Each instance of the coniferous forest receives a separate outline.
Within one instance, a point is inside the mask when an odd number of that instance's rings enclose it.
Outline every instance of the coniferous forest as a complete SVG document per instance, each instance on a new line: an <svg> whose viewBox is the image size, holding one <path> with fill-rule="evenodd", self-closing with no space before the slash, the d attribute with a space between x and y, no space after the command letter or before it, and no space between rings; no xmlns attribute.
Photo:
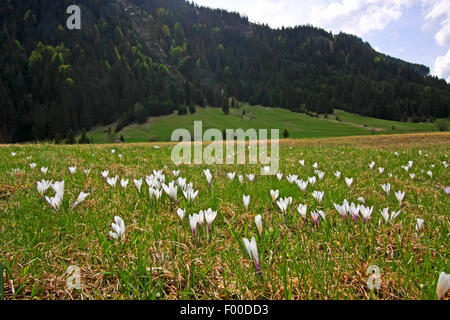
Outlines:
<svg viewBox="0 0 450 320"><path fill-rule="evenodd" d="M70 132L83 132L95 125L116 123L116 131L133 122L145 122L147 117L169 114L175 111L180 113L195 112L195 108L209 105L227 110L236 100L265 106L286 108L296 112L332 113L335 108L367 116L398 121L427 121L450 116L450 85L443 80L432 76L428 67L409 63L377 52L359 38L348 34L333 34L310 25L292 28L272 29L266 25L253 24L239 14L200 7L182 0L0 0L0 142L14 142L66 138ZM68 30L66 8L74 3L81 7L81 30Z"/></svg>

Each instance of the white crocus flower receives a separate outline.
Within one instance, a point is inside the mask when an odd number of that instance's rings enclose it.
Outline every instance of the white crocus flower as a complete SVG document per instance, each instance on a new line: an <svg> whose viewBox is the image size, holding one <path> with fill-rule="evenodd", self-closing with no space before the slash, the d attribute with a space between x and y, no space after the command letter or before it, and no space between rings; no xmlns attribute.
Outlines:
<svg viewBox="0 0 450 320"><path fill-rule="evenodd" d="M375 164L376 163L372 161L369 165L369 168L372 169L373 169L373 168Z"/></svg>
<svg viewBox="0 0 450 320"><path fill-rule="evenodd" d="M337 179L340 179L341 175L341 172L340 171L336 171L334 174Z"/></svg>
<svg viewBox="0 0 450 320"><path fill-rule="evenodd" d="M186 185L187 178L178 177L176 181L176 182L181 189L183 189L187 186Z"/></svg>
<svg viewBox="0 0 450 320"><path fill-rule="evenodd" d="M362 197L358 197L357 200L363 204L365 204L365 199Z"/></svg>
<svg viewBox="0 0 450 320"><path fill-rule="evenodd" d="M257 227L259 234L262 235L262 230L263 226L262 221L262 217L261 215L257 215L256 217L255 215L255 223Z"/></svg>
<svg viewBox="0 0 450 320"><path fill-rule="evenodd" d="M36 167L36 163L30 163L29 165L31 169L35 169Z"/></svg>
<svg viewBox="0 0 450 320"><path fill-rule="evenodd" d="M233 180L235 177L235 172L229 172L228 171L227 176L229 180Z"/></svg>
<svg viewBox="0 0 450 320"><path fill-rule="evenodd" d="M212 175L209 168L205 170L205 168L203 171L208 183L209 187L211 186L212 176Z"/></svg>
<svg viewBox="0 0 450 320"><path fill-rule="evenodd" d="M178 188L173 181L168 184L170 185L167 185L163 183L162 186L162 187L164 191L169 197L170 198L176 202L177 202L177 194Z"/></svg>
<svg viewBox="0 0 450 320"><path fill-rule="evenodd" d="M246 176L249 181L252 182L254 181L255 175L253 174L247 174Z"/></svg>
<svg viewBox="0 0 450 320"><path fill-rule="evenodd" d="M380 174L382 174L384 172L384 168L380 167L378 169Z"/></svg>
<svg viewBox="0 0 450 320"><path fill-rule="evenodd" d="M209 209L204 212L204 218L205 218L208 230L209 231L211 227L212 222L214 221L217 215L217 211L213 211L211 208L207 208Z"/></svg>
<svg viewBox="0 0 450 320"><path fill-rule="evenodd" d="M109 173L109 171L107 170L103 171L101 171L101 174L104 179L106 179L108 177Z"/></svg>
<svg viewBox="0 0 450 320"><path fill-rule="evenodd" d="M345 219L347 219L348 215L348 203L346 207L345 203L344 205L341 205L334 203L334 206L335 208L341 216Z"/></svg>
<svg viewBox="0 0 450 320"><path fill-rule="evenodd" d="M318 164L316 161L313 165L313 168L316 169L318 168Z"/></svg>
<svg viewBox="0 0 450 320"><path fill-rule="evenodd" d="M419 218L417 218L416 229L418 231L419 231L423 228L424 222L424 220Z"/></svg>
<svg viewBox="0 0 450 320"><path fill-rule="evenodd" d="M283 174L281 173L277 173L276 176L278 180L281 180L283 176Z"/></svg>
<svg viewBox="0 0 450 320"><path fill-rule="evenodd" d="M51 184L51 186L55 193L58 195L59 194L63 199L65 185L64 181L56 181L55 183Z"/></svg>
<svg viewBox="0 0 450 320"><path fill-rule="evenodd" d="M160 189L154 189L153 194L153 195L157 201L161 198L162 194L163 191Z"/></svg>
<svg viewBox="0 0 450 320"><path fill-rule="evenodd" d="M238 175L238 179L241 184L243 183L244 179L243 175Z"/></svg>
<svg viewBox="0 0 450 320"><path fill-rule="evenodd" d="M287 181L292 184L293 183L297 181L298 177L298 175L294 175L288 174L290 175L286 176Z"/></svg>
<svg viewBox="0 0 450 320"><path fill-rule="evenodd" d="M360 207L360 205L356 206L354 203L350 203L352 204L348 207L348 212L351 216L355 223L356 223L357 219L359 215Z"/></svg>
<svg viewBox="0 0 450 320"><path fill-rule="evenodd" d="M247 238L243 238L243 241L248 254L249 254L250 258L254 261L255 267L257 271L257 272L261 277L261 273L259 257L256 240L255 239L253 236L250 242Z"/></svg>
<svg viewBox="0 0 450 320"><path fill-rule="evenodd" d="M204 211L202 210L200 210L198 216L198 223L200 226L201 227L203 226L205 218L204 215Z"/></svg>
<svg viewBox="0 0 450 320"><path fill-rule="evenodd" d="M373 206L371 207L366 207L363 205L360 206L360 210L361 216L362 216L365 223L369 220L373 211Z"/></svg>
<svg viewBox="0 0 450 320"><path fill-rule="evenodd" d="M401 210L397 211L398 212L392 211L391 212L390 216L389 213L389 208L385 208L382 210L380 210L380 212L382 216L386 222L387 224L388 222L392 223L395 218L401 213Z"/></svg>
<svg viewBox="0 0 450 320"><path fill-rule="evenodd" d="M296 183L298 187L299 187L301 191L305 192L308 185L308 181L298 180L297 179Z"/></svg>
<svg viewBox="0 0 450 320"><path fill-rule="evenodd" d="M39 182L38 180L37 185L37 189L40 195L42 196L48 189L51 186L51 182L47 181L43 179Z"/></svg>
<svg viewBox="0 0 450 320"><path fill-rule="evenodd" d="M250 199L250 195L243 195L243 201L245 209L248 210Z"/></svg>
<svg viewBox="0 0 450 320"><path fill-rule="evenodd" d="M408 161L408 167L411 168L413 164L413 161Z"/></svg>
<svg viewBox="0 0 450 320"><path fill-rule="evenodd" d="M319 171L316 172L316 173L318 177L319 181L321 181L323 179L325 172Z"/></svg>
<svg viewBox="0 0 450 320"><path fill-rule="evenodd" d="M388 182L387 184L381 184L382 189L385 191L388 196L389 196L391 188L391 186Z"/></svg>
<svg viewBox="0 0 450 320"><path fill-rule="evenodd" d="M279 195L279 190L270 190L270 194L273 201L274 202L275 202Z"/></svg>
<svg viewBox="0 0 450 320"><path fill-rule="evenodd" d="M128 179L124 180L125 179L121 179L120 183L122 187L122 188L126 189L127 186L129 181Z"/></svg>
<svg viewBox="0 0 450 320"><path fill-rule="evenodd" d="M63 198L61 194L57 193L54 197L51 197L45 196L46 201L57 211L59 211Z"/></svg>
<svg viewBox="0 0 450 320"><path fill-rule="evenodd" d="M71 174L75 174L76 170L76 166L72 167L70 167L68 168Z"/></svg>
<svg viewBox="0 0 450 320"><path fill-rule="evenodd" d="M112 178L108 177L106 178L106 182L112 187L114 188L115 187L119 177L117 175L114 177L110 177Z"/></svg>
<svg viewBox="0 0 450 320"><path fill-rule="evenodd" d="M16 156L16 152L11 152L11 156L14 157Z"/></svg>
<svg viewBox="0 0 450 320"><path fill-rule="evenodd" d="M306 218L307 214L307 205L305 204L299 204L297 208L298 213L304 218Z"/></svg>
<svg viewBox="0 0 450 320"><path fill-rule="evenodd" d="M192 215L193 216L189 215L189 222L191 229L193 233L194 241L196 240L196 230L199 218L198 214L194 214Z"/></svg>
<svg viewBox="0 0 450 320"><path fill-rule="evenodd" d="M139 193L141 192L142 182L143 184L143 179L141 178L139 179L134 179L133 181L138 192Z"/></svg>
<svg viewBox="0 0 450 320"><path fill-rule="evenodd" d="M175 177L179 177L178 176L180 172L180 170L173 170L172 173Z"/></svg>
<svg viewBox="0 0 450 320"><path fill-rule="evenodd" d="M321 204L324 196L324 191L313 191L312 195L313 195L314 198L318 201L319 205Z"/></svg>
<svg viewBox="0 0 450 320"><path fill-rule="evenodd" d="M90 174L91 170L89 169L84 169L83 171L86 176L88 176Z"/></svg>
<svg viewBox="0 0 450 320"><path fill-rule="evenodd" d="M113 239L118 240L123 238L125 234L125 225L123 219L117 216L115 216L114 219L114 223L111 224L113 231L110 231L109 234Z"/></svg>
<svg viewBox="0 0 450 320"><path fill-rule="evenodd" d="M348 188L350 188L353 182L353 178L345 178L345 182Z"/></svg>
<svg viewBox="0 0 450 320"><path fill-rule="evenodd" d="M86 197L91 193L87 193L81 192L80 193L77 199L73 205L72 208L72 210L86 199Z"/></svg>
<svg viewBox="0 0 450 320"><path fill-rule="evenodd" d="M433 175L432 171L428 171L427 173L430 177L431 179Z"/></svg>
<svg viewBox="0 0 450 320"><path fill-rule="evenodd" d="M308 180L309 184L314 185L316 182L316 177L314 176L312 177L308 177Z"/></svg>
<svg viewBox="0 0 450 320"><path fill-rule="evenodd" d="M441 272L441 273L438 280L436 292L437 296L439 300L443 298L446 294L447 292L450 288L450 274L446 274L445 272Z"/></svg>
<svg viewBox="0 0 450 320"><path fill-rule="evenodd" d="M395 195L398 201L400 206L402 205L402 202L405 195L405 192L400 191L396 191L398 192L395 192Z"/></svg>
<svg viewBox="0 0 450 320"><path fill-rule="evenodd" d="M409 166L408 166L402 166L403 170L404 169L407 173L410 168Z"/></svg>
<svg viewBox="0 0 450 320"><path fill-rule="evenodd" d="M292 203L292 198L290 197L286 198L280 198L277 202L278 207L279 207L282 212L282 213L286 213L287 211L288 206Z"/></svg>
<svg viewBox="0 0 450 320"><path fill-rule="evenodd" d="M183 191L183 193L187 201L189 202L193 201L196 197L198 193L198 191L199 190L195 191L194 190L190 188L185 191Z"/></svg>
<svg viewBox="0 0 450 320"><path fill-rule="evenodd" d="M182 221L184 217L186 213L186 212L185 208L184 210L180 208L177 209L177 214Z"/></svg>
<svg viewBox="0 0 450 320"><path fill-rule="evenodd" d="M413 179L415 178L415 174L414 173L410 173L410 178Z"/></svg>
<svg viewBox="0 0 450 320"><path fill-rule="evenodd" d="M299 164L304 167L305 165L305 160L299 160Z"/></svg>
<svg viewBox="0 0 450 320"><path fill-rule="evenodd" d="M114 154L116 151L115 149L112 149L111 152L112 153Z"/></svg>
<svg viewBox="0 0 450 320"><path fill-rule="evenodd" d="M46 174L48 170L48 167L41 167L41 169L40 169L43 174Z"/></svg>

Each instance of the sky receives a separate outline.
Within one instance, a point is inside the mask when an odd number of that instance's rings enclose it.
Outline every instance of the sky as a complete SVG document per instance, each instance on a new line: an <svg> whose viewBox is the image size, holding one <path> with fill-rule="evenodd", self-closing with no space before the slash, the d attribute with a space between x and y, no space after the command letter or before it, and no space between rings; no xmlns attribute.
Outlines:
<svg viewBox="0 0 450 320"><path fill-rule="evenodd" d="M267 24L273 28L310 24L335 33L344 32L356 35L360 37L378 51L410 62L418 63L428 66L432 74L444 79L450 84L450 0L194 0L190 0L196 4L213 8L220 8L240 13L248 17L251 22Z"/></svg>

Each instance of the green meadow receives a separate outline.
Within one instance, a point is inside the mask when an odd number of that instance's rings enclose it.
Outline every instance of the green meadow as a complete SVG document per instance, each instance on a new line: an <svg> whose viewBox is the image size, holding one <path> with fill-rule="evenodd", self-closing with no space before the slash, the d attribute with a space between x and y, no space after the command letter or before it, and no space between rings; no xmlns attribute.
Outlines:
<svg viewBox="0 0 450 320"><path fill-rule="evenodd" d="M230 109L230 114L226 115L218 108L198 108L196 113L181 116L175 113L171 115L151 118L144 124L133 124L118 132L113 140L119 140L120 136L124 137L125 142L140 142L171 141L171 134L175 128L184 128L193 132L193 121L202 121L203 128L234 129L240 128L245 129L280 129L280 138L284 130L288 131L289 137L295 139L333 137L382 134L422 132L432 132L437 130L432 123L420 123L398 122L366 117L338 110L332 115L328 115L328 119L324 119L323 115L319 118L309 116L305 114L292 112L286 109L252 106L245 104L241 109ZM97 127L88 132L88 137L95 143L105 143L112 142L108 133L108 126L114 133L115 125ZM341 121L336 121L336 116ZM245 115L242 114L245 109Z"/></svg>
<svg viewBox="0 0 450 320"><path fill-rule="evenodd" d="M280 171L282 178L260 175L261 165L174 165L171 160L172 143L159 143L55 146L49 144L0 146L0 261L4 268L4 298L9 299L365 299L436 299L437 280L441 271L450 272L448 244L450 201L444 189L450 185L448 162L450 135L446 133L372 136L360 137L297 140L285 140L280 143ZM251 108L261 126L267 125L275 112L280 123L293 123L290 135L314 134L314 122L324 123L333 137L339 125L327 120L313 119L290 113ZM144 178L161 169L166 184L183 176L199 194L189 204L178 185L177 203L163 192L160 199L151 196ZM44 198L56 195L51 187L40 196L36 183L42 179L65 182L63 200L57 211ZM373 209L370 219L343 217L336 210L334 204L342 204L344 200ZM170 132L164 123L175 121L183 128L193 116L169 116L150 124L148 135L159 134L164 140ZM206 225L197 226L195 240L188 216L209 208L218 212L209 232ZM243 238L256 239L260 275L245 247ZM109 235L115 216L122 217L125 227L124 235L116 240ZM298 180L316 177L315 185L309 184L304 192L295 183L289 183L286 178L289 174L298 175ZM279 190L279 198L292 197L292 203L284 213L270 195L270 190ZM67 286L73 275L67 273L69 266L79 267L80 289ZM207 125L214 125L214 116L223 118L216 109L203 109L195 116L209 118ZM368 286L371 266L377 266L379 273L375 274L380 288ZM384 208L400 213L395 219L386 221L380 212ZM365 129L348 125L344 134L363 133ZM113 188L101 174L108 169L108 177L119 177ZM71 209L80 192L90 193L83 202ZM207 168L211 169L212 179L210 187L203 171ZM324 191L322 203L313 197L313 191ZM262 217L262 234L258 230L255 221L257 214ZM140 178L144 179L140 193L132 180ZM137 139L138 129L129 130L128 140ZM398 191L406 192L401 204L393 193ZM324 213L315 223L310 213L317 211ZM297 209L300 204L308 205L305 217ZM250 195L248 210L243 205L243 195ZM249 122L233 114L229 116L244 125ZM380 186L388 182L392 188L389 195ZM294 124L302 120L312 131ZM182 220L178 215L177 209L187 210ZM130 180L126 188L121 186L120 179ZM253 183L245 175L251 173L256 175ZM423 227L417 228L417 219L424 219ZM226 176L229 172L237 173L232 181ZM353 178L353 183L348 187L344 178ZM335 175L336 170L342 172L339 180ZM77 167L74 173L69 172L69 167ZM42 166L49 168L45 174L41 170ZM351 120L341 113L342 120ZM172 170L179 170L178 177ZM320 181L319 172L324 174Z"/></svg>

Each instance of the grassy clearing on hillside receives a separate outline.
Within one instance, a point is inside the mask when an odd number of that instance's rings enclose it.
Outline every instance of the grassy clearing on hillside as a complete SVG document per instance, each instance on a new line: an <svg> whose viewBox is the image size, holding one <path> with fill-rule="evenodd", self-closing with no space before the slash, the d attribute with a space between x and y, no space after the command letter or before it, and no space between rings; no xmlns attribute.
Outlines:
<svg viewBox="0 0 450 320"><path fill-rule="evenodd" d="M177 128L185 128L193 132L193 121L202 120L204 129L210 128L227 129L238 128L247 129L251 128L260 129L280 129L280 138L284 129L288 130L290 138L311 138L334 137L377 134L382 133L405 133L431 131L436 131L435 125L428 123L405 123L365 117L337 110L341 122L334 121L336 115L329 115L329 119L310 117L304 114L292 112L284 109L245 105L242 109L231 109L229 115L224 115L221 109L213 108L197 108L197 113L180 116L176 114L154 118L150 118L149 122L143 125L133 124L125 128L116 135L118 139L122 134L126 142L169 141L173 130ZM87 136L92 139L94 143L110 143L107 132L108 126L92 129ZM246 112L245 116L241 116L244 108ZM114 131L115 125L110 127ZM391 129L395 125L395 130ZM372 133L372 128L376 129Z"/></svg>
<svg viewBox="0 0 450 320"><path fill-rule="evenodd" d="M284 174L280 181L274 176L260 176L259 166L243 165L173 165L170 159L172 143L143 144L68 146L43 145L1 146L0 183L0 261L5 267L5 294L7 299L278 299L434 299L437 279L441 271L450 272L448 241L450 221L449 197L444 190L450 183L449 168L442 162L449 163L450 134L421 134L298 141L286 140L280 144L280 172ZM178 190L178 206L163 193L160 201L150 198L145 179L154 170L162 169L166 183L176 179L172 171L180 170L179 177L186 177L200 193L190 205L184 200L182 192ZM44 178L55 181L65 180L65 189L62 207L58 213L37 193L36 182ZM334 203L342 204L345 199L360 205L363 197L366 205L374 207L371 219L365 224L360 216L355 224L351 218L343 219L335 209ZM187 216L209 208L218 212L210 233L198 226L196 243L194 242ZM303 180L319 175L313 167L314 161L326 175L303 193L297 185L286 180L287 174L297 174ZM243 246L242 238L256 237L263 278L257 275L254 265ZM66 288L67 267L76 264L81 270L81 290ZM381 269L381 289L372 291L367 288L367 268L375 264ZM126 230L123 241L117 241L108 236L115 215L124 219ZM280 191L280 198L292 196L293 202L284 215L270 196L271 189ZM402 212L392 223L386 223L379 211L385 207ZM100 173L109 169L109 177L120 176L116 188L110 187ZM90 193L86 200L71 212L70 208L81 191ZM319 218L317 227L311 217L311 210L323 210L326 219ZM262 215L263 232L260 237L254 221L256 215ZM246 177L241 184L237 176L255 172L257 178L251 183ZM308 204L307 218L302 217L296 209L298 204ZM213 177L210 189L202 170L210 167ZM312 195L313 190L324 191L323 203L319 204ZM399 190L407 192L401 206L393 193ZM144 177L142 190L139 194L132 180ZM186 216L181 221L176 212L178 207L187 209ZM425 219L424 229L416 230L416 218ZM388 196L379 185L391 183L391 192ZM250 195L249 209L244 208L242 195ZM120 178L130 179L126 190L119 185ZM344 180L350 176L355 180L349 189ZM237 172L232 182L225 175L229 172ZM68 166L76 166L76 173L70 174ZM40 167L49 167L46 175L40 171ZM333 173L338 170L342 172L339 180ZM403 167L413 161L407 173ZM51 188L44 195L53 196ZM36 168L30 168L30 163L36 163ZM371 170L369 165L373 160L375 164ZM83 169L91 169L88 176ZM303 159L305 167L298 162Z"/></svg>

